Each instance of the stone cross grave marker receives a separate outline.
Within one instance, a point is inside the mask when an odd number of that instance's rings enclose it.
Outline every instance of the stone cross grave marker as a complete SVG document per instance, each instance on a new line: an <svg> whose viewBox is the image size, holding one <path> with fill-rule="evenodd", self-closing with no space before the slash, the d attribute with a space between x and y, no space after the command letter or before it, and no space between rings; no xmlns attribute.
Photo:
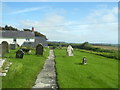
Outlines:
<svg viewBox="0 0 120 90"><path fill-rule="evenodd" d="M3 56L7 53L9 52L9 44L5 41L3 41L1 45L2 45L2 56Z"/></svg>
<svg viewBox="0 0 120 90"><path fill-rule="evenodd" d="M36 55L43 55L43 45L39 43L36 47Z"/></svg>
<svg viewBox="0 0 120 90"><path fill-rule="evenodd" d="M67 55L70 56L74 56L73 53L73 49L71 45L70 44L67 48Z"/></svg>
<svg viewBox="0 0 120 90"><path fill-rule="evenodd" d="M20 58L23 59L24 53L22 50L23 49L19 49L16 53L16 58Z"/></svg>

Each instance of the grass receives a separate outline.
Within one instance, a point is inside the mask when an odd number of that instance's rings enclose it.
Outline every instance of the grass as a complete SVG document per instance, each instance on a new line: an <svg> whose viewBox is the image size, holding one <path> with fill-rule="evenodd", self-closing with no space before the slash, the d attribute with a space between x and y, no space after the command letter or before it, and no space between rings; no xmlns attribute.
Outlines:
<svg viewBox="0 0 120 90"><path fill-rule="evenodd" d="M56 61L56 66L57 76L58 84L60 88L117 88L118 86L118 60L114 59L107 58L102 56L99 56L97 55L84 52L79 52L81 51L74 50L74 55L75 56L71 57L66 56L66 50L64 49L55 49ZM83 56L86 56L88 61L88 63L87 65L83 65L81 64Z"/></svg>
<svg viewBox="0 0 120 90"><path fill-rule="evenodd" d="M19 59L15 58L15 54L16 50L11 50L10 53L7 54L6 57L8 61L12 62L12 66L10 67L6 77L3 77L2 83L2 87L5 88L31 88L34 84L37 77L37 75L41 70L46 59L48 55L49 50L48 49L46 50L45 51L43 56L39 56L35 55L35 50L32 50L31 54L27 54L23 56L25 57L23 59Z"/></svg>

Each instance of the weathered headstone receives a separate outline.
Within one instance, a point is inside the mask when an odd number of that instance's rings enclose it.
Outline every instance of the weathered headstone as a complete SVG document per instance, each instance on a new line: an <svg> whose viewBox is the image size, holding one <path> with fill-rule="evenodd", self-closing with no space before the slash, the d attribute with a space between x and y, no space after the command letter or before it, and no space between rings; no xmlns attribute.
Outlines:
<svg viewBox="0 0 120 90"><path fill-rule="evenodd" d="M14 49L12 50L16 49L16 44L10 44L10 49Z"/></svg>
<svg viewBox="0 0 120 90"><path fill-rule="evenodd" d="M9 44L5 41L3 41L1 45L2 45L2 56L3 56L7 53L9 52Z"/></svg>
<svg viewBox="0 0 120 90"><path fill-rule="evenodd" d="M82 65L83 64L87 64L87 60L86 57L83 57Z"/></svg>
<svg viewBox="0 0 120 90"><path fill-rule="evenodd" d="M36 47L36 55L43 55L43 45L42 44L38 44Z"/></svg>
<svg viewBox="0 0 120 90"><path fill-rule="evenodd" d="M20 48L16 53L16 58L21 58L22 59L24 55L24 53Z"/></svg>
<svg viewBox="0 0 120 90"><path fill-rule="evenodd" d="M70 44L67 48L67 55L70 56L74 56L73 53L73 49L71 45Z"/></svg>

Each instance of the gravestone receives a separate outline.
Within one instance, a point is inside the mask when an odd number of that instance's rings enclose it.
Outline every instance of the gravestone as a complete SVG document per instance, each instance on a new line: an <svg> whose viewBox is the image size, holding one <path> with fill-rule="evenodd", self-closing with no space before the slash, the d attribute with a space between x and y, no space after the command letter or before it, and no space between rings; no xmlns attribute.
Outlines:
<svg viewBox="0 0 120 90"><path fill-rule="evenodd" d="M43 55L43 45L42 44L38 44L36 47L36 55Z"/></svg>
<svg viewBox="0 0 120 90"><path fill-rule="evenodd" d="M20 48L16 53L16 58L21 58L22 59L24 55L24 53Z"/></svg>
<svg viewBox="0 0 120 90"><path fill-rule="evenodd" d="M3 41L1 45L2 45L2 56L3 56L7 53L9 52L9 44L5 41Z"/></svg>
<svg viewBox="0 0 120 90"><path fill-rule="evenodd" d="M83 57L82 65L83 64L87 64L87 60L86 57Z"/></svg>
<svg viewBox="0 0 120 90"><path fill-rule="evenodd" d="M16 48L16 44L10 44L10 49L11 49L15 50Z"/></svg>
<svg viewBox="0 0 120 90"><path fill-rule="evenodd" d="M73 53L73 49L71 45L70 44L67 48L67 55L70 56L74 56Z"/></svg>

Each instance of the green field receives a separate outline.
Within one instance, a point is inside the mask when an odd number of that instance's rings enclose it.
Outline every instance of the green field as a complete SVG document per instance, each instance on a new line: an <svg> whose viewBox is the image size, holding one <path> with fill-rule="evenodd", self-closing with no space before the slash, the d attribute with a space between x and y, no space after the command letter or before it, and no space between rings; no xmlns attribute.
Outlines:
<svg viewBox="0 0 120 90"><path fill-rule="evenodd" d="M9 69L8 73L7 71L7 76L5 77L3 77L2 83L2 87L5 88L31 88L34 84L38 74L42 68L44 63L44 62L48 56L49 52L48 54L49 50L47 48L44 53L44 56L39 56L35 55L35 50L32 50L32 51L30 55L28 54L24 55L24 58L22 59L17 59L15 58L15 54L16 50L11 50L10 53L9 52L6 56L8 61L12 62L13 63Z"/></svg>
<svg viewBox="0 0 120 90"><path fill-rule="evenodd" d="M56 61L57 78L59 87L62 88L117 88L118 86L118 60L114 59L107 58L102 56L97 56L99 55L92 54L85 52L81 52L78 50L74 50L74 56L70 57L66 56L66 50L64 49L55 49ZM81 64L83 56L86 56L88 61L88 64L84 65Z"/></svg>

